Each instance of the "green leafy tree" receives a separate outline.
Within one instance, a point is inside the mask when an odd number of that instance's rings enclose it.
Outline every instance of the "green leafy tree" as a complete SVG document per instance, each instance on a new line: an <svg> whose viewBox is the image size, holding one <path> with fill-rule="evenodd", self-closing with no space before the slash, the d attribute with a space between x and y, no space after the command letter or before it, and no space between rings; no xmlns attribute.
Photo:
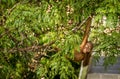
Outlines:
<svg viewBox="0 0 120 79"><path fill-rule="evenodd" d="M118 0L63 0L27 0L1 0L0 3L0 74L0 78L5 79L37 79L41 78L50 79L78 79L79 69L81 62L77 62L71 61L72 60L74 59L74 50L76 50L80 51L80 44L81 44L84 32L85 25L80 25L91 15L93 15L90 35L89 39L93 42L94 46L93 51L96 52L95 57L98 58L104 51L105 57L106 55L104 65L106 66L114 64L116 61L116 56L118 56L120 52L120 38L119 40L120 34L120 1ZM68 59L65 57L69 57L71 59L71 60Z"/></svg>

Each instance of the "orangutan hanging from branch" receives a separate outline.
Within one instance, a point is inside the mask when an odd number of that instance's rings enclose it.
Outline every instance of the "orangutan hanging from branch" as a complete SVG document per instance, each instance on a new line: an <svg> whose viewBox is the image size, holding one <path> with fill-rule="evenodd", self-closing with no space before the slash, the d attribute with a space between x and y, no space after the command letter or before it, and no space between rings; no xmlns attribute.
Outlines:
<svg viewBox="0 0 120 79"><path fill-rule="evenodd" d="M74 60L80 62L78 61L82 61L83 59L84 63L84 67L86 65L88 65L91 54L91 53L93 46L92 42L90 41L88 41L88 40L90 29L92 17L90 16L86 21L85 23L86 25L84 34L82 42L80 46L80 52L76 51L75 49L74 54Z"/></svg>

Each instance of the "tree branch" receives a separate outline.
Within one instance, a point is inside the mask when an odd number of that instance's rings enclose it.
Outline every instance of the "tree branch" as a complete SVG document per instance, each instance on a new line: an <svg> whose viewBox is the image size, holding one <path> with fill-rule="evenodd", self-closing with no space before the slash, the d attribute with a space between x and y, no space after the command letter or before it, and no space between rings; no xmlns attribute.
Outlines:
<svg viewBox="0 0 120 79"><path fill-rule="evenodd" d="M91 16L88 17L88 18L82 21L79 25L79 26L74 27L72 30L74 32L78 31L88 20Z"/></svg>
<svg viewBox="0 0 120 79"><path fill-rule="evenodd" d="M55 41L53 41L49 43L42 46L33 46L22 48L13 48L8 51L9 52L13 53L19 51L17 52L22 52L27 51L28 52L32 51L36 51L40 49L44 48L51 45L55 43Z"/></svg>

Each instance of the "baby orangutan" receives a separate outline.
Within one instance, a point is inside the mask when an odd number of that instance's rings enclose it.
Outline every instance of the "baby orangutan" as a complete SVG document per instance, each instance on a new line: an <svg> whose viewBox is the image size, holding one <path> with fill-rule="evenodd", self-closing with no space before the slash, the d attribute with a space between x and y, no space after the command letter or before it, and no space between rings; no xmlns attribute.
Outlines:
<svg viewBox="0 0 120 79"><path fill-rule="evenodd" d="M92 51L93 45L91 41L88 41L83 49L83 53L90 53Z"/></svg>
<svg viewBox="0 0 120 79"><path fill-rule="evenodd" d="M84 47L82 48L84 49L80 49L83 51L79 52L76 50L74 52L74 61L80 61L84 59L86 55L84 54L90 54L92 50L93 46L92 42L88 41Z"/></svg>

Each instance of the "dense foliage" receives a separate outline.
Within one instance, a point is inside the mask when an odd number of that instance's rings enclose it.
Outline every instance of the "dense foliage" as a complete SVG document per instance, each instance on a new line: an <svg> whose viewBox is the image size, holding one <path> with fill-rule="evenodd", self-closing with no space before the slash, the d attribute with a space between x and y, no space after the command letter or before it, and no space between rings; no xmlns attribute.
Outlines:
<svg viewBox="0 0 120 79"><path fill-rule="evenodd" d="M3 79L37 79L41 78L50 79L54 79L58 78L63 79L77 79L77 78L79 71L80 63L75 62L71 61L73 58L74 54L73 54L75 49L79 51L80 51L79 46L81 43L82 38L84 31L84 25L80 26L82 22L92 14L93 15L94 15L92 22L92 26L89 40L91 40L94 44L94 50L92 51L96 52L95 56L100 56L102 52L106 56L104 65L107 66L114 63L116 60L116 56L118 56L120 52L120 38L119 40L120 34L120 1L118 0L63 0L65 1L59 0L24 0L26 1L20 0L1 0L0 3L0 74L0 78ZM66 57L72 58L69 60Z"/></svg>

